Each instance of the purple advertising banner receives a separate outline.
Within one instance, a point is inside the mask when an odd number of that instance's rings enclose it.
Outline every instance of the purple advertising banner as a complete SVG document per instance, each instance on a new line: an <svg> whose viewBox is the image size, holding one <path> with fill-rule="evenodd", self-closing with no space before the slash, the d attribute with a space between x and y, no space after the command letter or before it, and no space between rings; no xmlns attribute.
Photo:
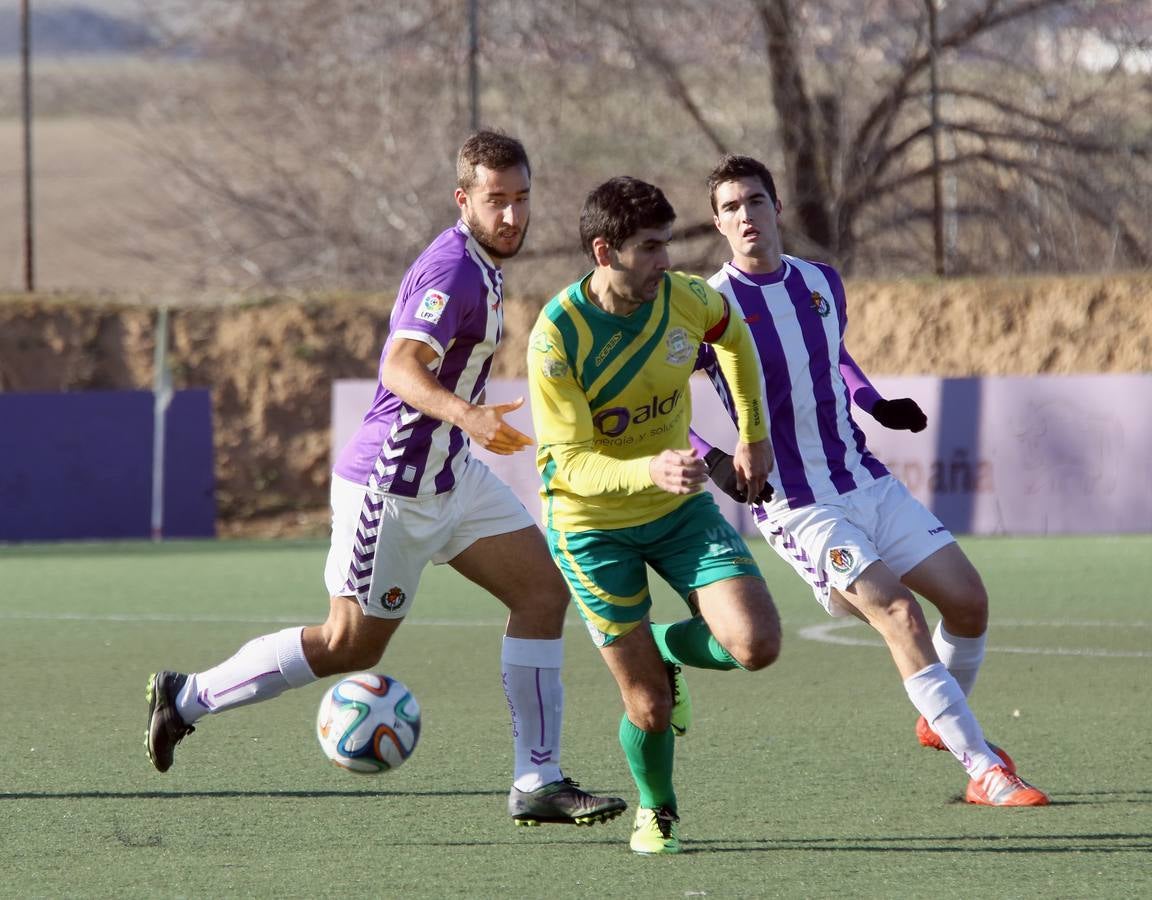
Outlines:
<svg viewBox="0 0 1152 900"><path fill-rule="evenodd" d="M883 397L913 397L928 415L928 429L918 433L887 431L858 409L853 415L867 435L869 448L956 534L1152 533L1152 401L1152 375L1087 375L953 379L930 377L880 377L871 379ZM508 483L533 516L540 517L539 480L531 450L505 458L474 447L475 454ZM375 385L370 381L336 381L333 392L333 453L351 437L372 398ZM694 429L711 442L730 449L736 433L707 381L697 376L692 380ZM528 397L525 380L494 380L488 387L489 403ZM713 489L723 513L745 534L756 533L747 510ZM533 434L527 405L507 418L516 428Z"/></svg>
<svg viewBox="0 0 1152 900"><path fill-rule="evenodd" d="M0 393L0 541L32 541L146 538L151 536L151 508L154 402L151 391L93 391L61 393ZM215 533L215 514L211 403L208 390L176 390L166 413L163 537L212 537Z"/></svg>

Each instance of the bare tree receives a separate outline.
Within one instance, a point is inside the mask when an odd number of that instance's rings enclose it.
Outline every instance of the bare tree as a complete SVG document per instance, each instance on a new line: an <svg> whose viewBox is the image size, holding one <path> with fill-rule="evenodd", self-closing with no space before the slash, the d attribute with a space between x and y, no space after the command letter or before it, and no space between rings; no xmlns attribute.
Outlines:
<svg viewBox="0 0 1152 900"><path fill-rule="evenodd" d="M576 0L561 5L518 0L483 0L480 19L481 119L524 137L536 162L534 232L513 284L544 296L579 266L575 224L582 194L606 177L627 172L662 184L681 213L682 265L713 264L722 249L710 223L702 179L722 152L760 155L776 172L785 204L788 248L865 274L932 271L933 177L939 178L952 272L1095 269L1147 265L1152 254L1152 116L1148 112L1152 76L1129 63L1148 57L1152 21L1141 5L1112 0L951 0L939 10L939 164L934 168L931 139L927 0ZM467 128L467 6L459 0L415 0L406 4L348 0L176 0L163 25L172 43L213 64L182 88L153 96L143 114L148 153L165 165L165 183L180 201L180 232L197 243L181 257L202 285L378 287L393 281L414 252L454 216L449 194L453 150Z"/></svg>
<svg viewBox="0 0 1152 900"><path fill-rule="evenodd" d="M790 245L852 268L924 271L930 269L931 177L927 21L926 0L747 0L747 4L664 0L659 17L648 0L575 0L583 22L594 21L637 61L637 67L660 73L663 91L681 107L678 119L716 153L734 150L767 157L779 174L789 209ZM1125 54L1148 52L1152 15L1118 0L952 0L941 13L943 141L948 151L940 163L946 176L955 268L964 271L1042 268L1064 270L1148 264L1152 251L1149 239L1152 133L1149 120L1130 117L1131 97L1149 97L1150 75L1124 69ZM741 79L767 77L774 115L770 134L724 122L747 95ZM1115 49L1116 59L1106 71L1093 70L1067 36L1071 33ZM693 26L683 31L668 30L663 23L684 16ZM702 66L696 51L707 47L713 66Z"/></svg>
<svg viewBox="0 0 1152 900"><path fill-rule="evenodd" d="M175 226L194 249L160 260L171 266L187 261L193 283L236 286L361 287L377 285L426 240L429 230L451 221L449 179L463 114L458 105L460 13L445 0L382 5L358 0L251 0L241 3L176 0L164 21L170 44L212 63L170 92L154 94L141 112L142 144L166 174L165 183L183 214ZM432 183L448 202L435 206L426 201ZM158 256L163 252L144 246L141 251Z"/></svg>

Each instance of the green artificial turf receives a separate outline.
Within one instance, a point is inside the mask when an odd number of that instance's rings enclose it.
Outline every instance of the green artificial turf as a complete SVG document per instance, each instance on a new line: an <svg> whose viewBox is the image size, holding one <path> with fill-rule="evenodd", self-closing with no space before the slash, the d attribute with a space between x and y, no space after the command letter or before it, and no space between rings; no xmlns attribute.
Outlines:
<svg viewBox="0 0 1152 900"><path fill-rule="evenodd" d="M972 703L989 737L1012 752L1023 776L1051 793L1052 807L1037 809L980 809L963 803L964 773L949 755L919 748L913 732L915 716L888 656L863 625L829 620L801 583L762 543L753 544L782 613L786 636L780 662L761 673L688 672L696 716L691 733L677 743L677 781L685 853L678 857L639 858L626 849L632 815L595 828L514 828L504 811L511 761L508 714L499 679L501 606L445 567L427 570L414 610L378 668L404 680L421 701L422 741L404 767L381 776L353 776L326 763L312 733L316 707L329 679L262 704L202 720L164 776L152 770L143 752L145 676L157 669L200 670L224 659L250 637L324 617L322 542L0 546L0 897L619 897L623 898L868 897L1132 897L1152 894L1152 618L1147 599L1152 536L964 540L994 600L991 645ZM616 736L621 707L614 683L573 612L567 629L565 769L588 789L636 798ZM656 590L656 620L681 616L683 607L662 587Z"/></svg>

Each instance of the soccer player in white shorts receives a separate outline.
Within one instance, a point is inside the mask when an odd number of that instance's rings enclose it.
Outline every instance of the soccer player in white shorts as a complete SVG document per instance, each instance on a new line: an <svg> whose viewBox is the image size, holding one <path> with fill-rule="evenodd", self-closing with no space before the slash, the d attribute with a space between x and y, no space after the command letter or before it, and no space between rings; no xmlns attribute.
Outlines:
<svg viewBox="0 0 1152 900"><path fill-rule="evenodd" d="M920 714L915 730L922 745L951 751L968 773L967 802L995 806L1047 805L1047 795L1017 777L1013 761L1000 749L988 744L967 700L985 653L988 601L980 576L945 528L868 450L850 411L853 405L867 411L884 427L921 431L927 419L913 399L883 399L846 351L843 338L847 320L843 282L831 266L782 254L779 226L782 209L771 174L762 163L749 157L727 156L712 171L708 183L716 228L727 238L733 257L708 282L741 311L757 344L763 370L775 468L770 477L772 498L752 498L756 522L775 550L807 580L826 609L833 615L854 614L874 627L888 646L909 698ZM694 435L694 446L706 459L712 481L737 499L747 501L735 487L729 455ZM709 374L726 405L731 393L706 346L697 364ZM938 608L942 620L931 633L914 591Z"/></svg>
<svg viewBox="0 0 1152 900"><path fill-rule="evenodd" d="M517 824L590 824L619 816L627 806L621 798L589 795L560 769L562 628L569 595L538 528L510 490L468 451L472 441L502 456L525 450L532 440L503 420L524 401L486 406L483 399L493 355L503 335L503 275L499 264L519 252L528 226L531 168L521 142L496 131L473 133L458 152L456 200L461 219L432 242L406 272L392 313L373 404L334 467L332 490L333 530L325 577L330 599L328 619L321 625L290 628L254 639L221 664L198 673L158 672L148 680L149 721L145 747L155 768L162 772L171 766L175 747L203 716L270 699L320 678L374 667L414 602L421 574L428 562L446 563L500 600L510 610L501 655L502 680L513 723L514 769L507 810Z"/></svg>

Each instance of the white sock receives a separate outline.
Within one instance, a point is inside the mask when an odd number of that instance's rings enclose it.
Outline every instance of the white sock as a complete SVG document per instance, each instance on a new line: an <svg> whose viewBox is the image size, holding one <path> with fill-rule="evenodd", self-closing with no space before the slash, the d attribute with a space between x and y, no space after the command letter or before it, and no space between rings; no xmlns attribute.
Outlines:
<svg viewBox="0 0 1152 900"><path fill-rule="evenodd" d="M942 619L935 628L932 639L933 645L940 660L957 681L966 697L970 696L981 665L984 659L987 640L987 631L978 637L972 638L954 636L945 630Z"/></svg>
<svg viewBox="0 0 1152 900"><path fill-rule="evenodd" d="M559 676L563 658L563 640L520 639L504 636L501 659L503 685L510 712L514 747L514 786L521 791L529 791L562 778L560 767L560 733L563 709L563 687Z"/></svg>
<svg viewBox="0 0 1152 900"><path fill-rule="evenodd" d="M1001 764L1001 760L993 754L983 737L982 729L970 709L962 690L956 680L941 663L934 663L904 680L904 686L910 700L952 753L962 764L971 778L979 778L992 766Z"/></svg>
<svg viewBox="0 0 1152 900"><path fill-rule="evenodd" d="M289 688L299 687L317 680L305 658L302 645L302 626L255 638L248 642L226 661L204 672L191 674L177 697L177 707L181 717L190 725L206 714L275 698Z"/></svg>

